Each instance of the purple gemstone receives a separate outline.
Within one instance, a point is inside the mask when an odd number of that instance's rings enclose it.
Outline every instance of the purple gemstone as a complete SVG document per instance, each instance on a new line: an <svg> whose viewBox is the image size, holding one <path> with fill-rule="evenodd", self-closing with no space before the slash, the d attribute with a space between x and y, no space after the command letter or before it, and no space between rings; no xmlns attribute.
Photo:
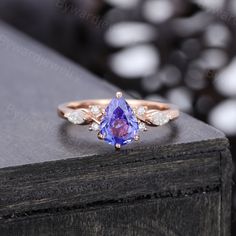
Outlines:
<svg viewBox="0 0 236 236"><path fill-rule="evenodd" d="M129 143L134 140L135 137L138 133L139 128L137 119L133 111L123 97L119 98L113 98L109 105L107 107L105 111L105 114L101 122L100 127L100 133L105 137L104 140L110 144L115 146L117 144L124 145Z"/></svg>

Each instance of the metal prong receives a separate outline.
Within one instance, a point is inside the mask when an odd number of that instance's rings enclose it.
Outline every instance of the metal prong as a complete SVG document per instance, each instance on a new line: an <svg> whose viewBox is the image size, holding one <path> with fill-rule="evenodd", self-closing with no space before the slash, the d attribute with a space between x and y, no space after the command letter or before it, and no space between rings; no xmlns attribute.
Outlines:
<svg viewBox="0 0 236 236"><path fill-rule="evenodd" d="M89 131L92 131L93 130L91 126L89 127Z"/></svg>
<svg viewBox="0 0 236 236"><path fill-rule="evenodd" d="M120 150L121 146L121 145L117 143L116 145L115 143L115 146L116 150Z"/></svg>
<svg viewBox="0 0 236 236"><path fill-rule="evenodd" d="M118 99L122 97L123 96L122 92L118 92L117 91L116 96Z"/></svg>
<svg viewBox="0 0 236 236"><path fill-rule="evenodd" d="M105 137L100 133L98 133L97 137L99 138L97 139L104 140Z"/></svg>
<svg viewBox="0 0 236 236"><path fill-rule="evenodd" d="M140 139L139 135L135 135L134 140L137 141Z"/></svg>

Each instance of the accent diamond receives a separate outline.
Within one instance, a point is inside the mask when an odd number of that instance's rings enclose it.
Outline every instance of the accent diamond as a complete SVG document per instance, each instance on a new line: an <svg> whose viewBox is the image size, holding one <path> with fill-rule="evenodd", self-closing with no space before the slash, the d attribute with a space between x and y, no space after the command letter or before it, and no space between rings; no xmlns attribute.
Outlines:
<svg viewBox="0 0 236 236"><path fill-rule="evenodd" d="M137 110L137 115L142 116L146 113L146 108L144 106L140 106Z"/></svg>
<svg viewBox="0 0 236 236"><path fill-rule="evenodd" d="M157 112L153 114L152 119L152 123L155 125L160 126L165 124L169 122L170 118L169 117L166 113L161 112Z"/></svg>
<svg viewBox="0 0 236 236"><path fill-rule="evenodd" d="M75 110L75 111L68 113L67 113L64 115L71 123L76 124L82 124L86 121L84 120L85 118L85 112L81 110Z"/></svg>
<svg viewBox="0 0 236 236"><path fill-rule="evenodd" d="M97 115L100 114L101 111L99 106L95 105L93 105L92 107L91 105L90 111L91 111L93 115Z"/></svg>
<svg viewBox="0 0 236 236"><path fill-rule="evenodd" d="M139 128L141 131L145 131L146 130L146 126L144 122L142 122L139 124Z"/></svg>
<svg viewBox="0 0 236 236"><path fill-rule="evenodd" d="M133 111L123 97L119 97L121 98L113 98L109 105L107 107L105 111L105 114L101 122L100 127L100 131L101 135L105 137L104 140L110 144L115 146L118 145L124 145L129 143L133 141L138 133L139 128L137 119L135 116Z"/></svg>
<svg viewBox="0 0 236 236"><path fill-rule="evenodd" d="M91 125L91 130L96 131L100 130L99 129L99 124L98 124L95 122L94 121Z"/></svg>

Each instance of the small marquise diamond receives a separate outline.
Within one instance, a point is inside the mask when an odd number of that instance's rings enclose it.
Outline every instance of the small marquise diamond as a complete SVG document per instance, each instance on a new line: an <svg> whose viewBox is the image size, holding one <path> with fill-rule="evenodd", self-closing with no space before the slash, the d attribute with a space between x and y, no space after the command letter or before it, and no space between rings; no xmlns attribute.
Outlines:
<svg viewBox="0 0 236 236"><path fill-rule="evenodd" d="M153 114L152 117L152 123L155 125L160 126L165 124L169 122L170 118L171 117L167 116L169 115L163 112L157 112Z"/></svg>
<svg viewBox="0 0 236 236"><path fill-rule="evenodd" d="M79 109L74 111L73 111L65 114L65 116L71 123L76 124L83 124L85 121L85 112Z"/></svg>

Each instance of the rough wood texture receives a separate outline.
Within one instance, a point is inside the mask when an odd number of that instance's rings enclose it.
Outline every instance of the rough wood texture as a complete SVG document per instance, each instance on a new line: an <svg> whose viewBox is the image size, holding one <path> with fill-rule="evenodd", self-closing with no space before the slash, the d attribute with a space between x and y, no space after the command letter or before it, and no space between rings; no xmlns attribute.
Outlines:
<svg viewBox="0 0 236 236"><path fill-rule="evenodd" d="M0 116L1 135L0 140L0 223L1 235L155 235L166 236L179 235L230 236L231 170L231 161L227 140L222 133L207 125L184 114L172 124L159 128L153 128L141 135L141 141L125 147L118 152L108 145L97 140L95 133L89 132L86 126L74 127L56 117L56 108L59 103L76 99L95 98L111 98L117 89L97 78L81 68L5 26L0 23L0 69L1 73L0 100L1 111Z"/></svg>
<svg viewBox="0 0 236 236"><path fill-rule="evenodd" d="M17 220L13 223L8 224L0 231L4 234L11 233L8 235L17 235L14 233L18 231L18 235L37 235L44 236L51 235L64 236L79 235L83 236L98 235L111 235L118 236L125 235L129 236L133 235L174 236L186 235L187 236L219 236L221 235L217 225L220 225L220 219L219 217L220 211L217 207L220 203L219 193L211 192L210 194L189 196L174 199L168 198L153 200L137 201L133 204L123 203L113 204L90 209L86 211L77 210L70 212L65 212L58 214L46 214L42 217L37 217L31 216L24 220L23 225L21 220ZM54 232L50 232L53 226Z"/></svg>

